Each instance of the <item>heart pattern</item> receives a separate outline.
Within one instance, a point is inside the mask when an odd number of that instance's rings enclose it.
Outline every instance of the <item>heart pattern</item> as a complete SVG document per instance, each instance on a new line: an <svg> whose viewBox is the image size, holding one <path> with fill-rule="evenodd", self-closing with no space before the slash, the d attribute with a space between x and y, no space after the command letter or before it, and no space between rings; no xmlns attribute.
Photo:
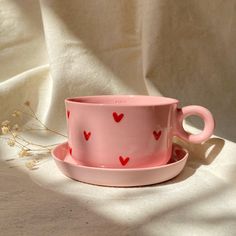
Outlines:
<svg viewBox="0 0 236 236"><path fill-rule="evenodd" d="M119 114L118 114L115 112L113 112L113 116L114 120L118 123L123 119L124 115L123 113Z"/></svg>
<svg viewBox="0 0 236 236"><path fill-rule="evenodd" d="M69 120L70 115L70 111L67 111L67 117Z"/></svg>
<svg viewBox="0 0 236 236"><path fill-rule="evenodd" d="M130 158L129 157L123 158L121 155L119 158L121 164L124 166L127 164Z"/></svg>
<svg viewBox="0 0 236 236"><path fill-rule="evenodd" d="M158 141L161 135L161 130L158 132L157 132L154 130L153 132L154 138Z"/></svg>
<svg viewBox="0 0 236 236"><path fill-rule="evenodd" d="M119 123L120 122L121 122L124 117L124 114L122 113L118 114L117 112L113 112L112 114L115 122ZM126 166L130 160L130 157L127 157L119 156L119 162L120 162L122 166ZM159 140L162 134L162 131L160 130L157 132L155 129L153 132L154 139L157 141ZM91 132L89 131L84 130L83 133L85 140L88 141L91 137ZM177 157L183 155L182 150L175 150L174 152ZM73 148L69 147L69 152L72 157L72 149ZM68 109L67 114L67 115L68 120L70 116L70 112Z"/></svg>
<svg viewBox="0 0 236 236"><path fill-rule="evenodd" d="M84 137L86 141L88 141L91 135L91 132L88 132L84 131Z"/></svg>

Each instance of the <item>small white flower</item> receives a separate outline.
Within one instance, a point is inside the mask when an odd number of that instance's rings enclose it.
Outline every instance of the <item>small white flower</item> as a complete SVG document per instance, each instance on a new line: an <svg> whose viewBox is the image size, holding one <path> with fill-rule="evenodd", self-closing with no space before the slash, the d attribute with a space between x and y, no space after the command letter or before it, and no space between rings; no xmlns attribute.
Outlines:
<svg viewBox="0 0 236 236"><path fill-rule="evenodd" d="M2 122L1 125L2 126L9 126L10 122L9 120L6 120Z"/></svg>
<svg viewBox="0 0 236 236"><path fill-rule="evenodd" d="M30 155L31 154L27 151L29 150L27 150L23 148L22 148L20 152L18 154L19 157L25 157Z"/></svg>
<svg viewBox="0 0 236 236"><path fill-rule="evenodd" d="M38 163L38 161L36 160L32 160L27 162L26 161L25 165L28 169L33 170L36 166Z"/></svg>
<svg viewBox="0 0 236 236"><path fill-rule="evenodd" d="M13 147L15 145L15 141L13 139L9 139L7 143L10 147Z"/></svg>
<svg viewBox="0 0 236 236"><path fill-rule="evenodd" d="M1 129L3 135L4 133L4 135L9 133L9 128L6 126L3 126Z"/></svg>
<svg viewBox="0 0 236 236"><path fill-rule="evenodd" d="M16 112L15 110L12 114L13 117L20 117L21 116L21 112L16 110Z"/></svg>
<svg viewBox="0 0 236 236"><path fill-rule="evenodd" d="M26 162L25 165L27 168L32 170L34 168L35 164L33 162L29 161L30 162Z"/></svg>

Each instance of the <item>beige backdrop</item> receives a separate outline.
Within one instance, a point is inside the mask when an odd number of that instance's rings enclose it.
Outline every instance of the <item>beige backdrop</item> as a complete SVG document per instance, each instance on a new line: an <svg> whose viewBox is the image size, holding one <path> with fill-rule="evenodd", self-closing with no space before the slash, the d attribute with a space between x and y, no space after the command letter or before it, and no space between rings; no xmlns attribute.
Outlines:
<svg viewBox="0 0 236 236"><path fill-rule="evenodd" d="M1 4L0 21L0 95L1 101L7 99L7 103L1 103L0 113L3 120L10 109L27 99L34 101L34 105L42 114L50 125L58 129L65 129L64 108L64 97L94 94L159 94L180 99L182 105L197 104L205 106L213 112L217 123L216 134L231 140L236 141L236 85L235 81L236 73L236 34L235 30L236 16L236 1L230 0L195 0L152 0L135 1L127 0L122 1L112 0L43 1L39 2L33 0L7 1L2 0ZM55 123L55 117L59 118Z"/></svg>
<svg viewBox="0 0 236 236"><path fill-rule="evenodd" d="M64 98L72 96L102 94L145 94L160 95L178 98L182 105L196 104L205 106L211 110L216 120L216 135L232 141L236 141L236 11L236 0L230 0L73 0L41 0L0 0L0 121L7 119L12 111L27 100L31 101L34 108L47 125L55 129L65 132ZM219 147L213 156L217 161L210 165L206 165L194 157L202 158L207 147L189 146L193 153L192 160L178 181L155 188L148 188L132 190L111 190L70 182L66 184L71 187L68 192L53 184L53 174L49 174L50 180L41 180L49 173L56 172L59 180L64 181L64 177L60 175L52 161L30 176L39 184L33 182L21 172L10 168L2 161L1 193L6 201L2 207L1 212L5 209L6 214L1 216L4 235L16 235L13 231L20 232L24 235L37 235L42 221L46 228L45 235L56 231L58 235L77 235L68 229L72 227L83 235L98 235L93 231L89 231L88 227L94 227L104 235L107 228L107 235L170 235L164 229L168 229L176 235L236 235L236 229L234 224L236 219L235 199L235 145L229 141L221 152L223 139L215 139L212 143ZM78 205L74 214L64 229L61 225L68 219L56 222L53 218L66 212L60 208L67 201L65 209ZM16 203L19 199L13 198L15 188L25 198L35 198L39 205L30 203L29 211L26 201ZM22 210L30 224L20 223L18 214L14 209ZM33 221L34 213L43 205L41 213L45 219L38 218L38 223ZM104 198L110 200L110 207L101 210L98 206ZM115 202L125 213L126 221L121 217L122 211L114 206L111 199L122 200ZM96 192L100 194L101 198L86 201L86 196L91 196ZM45 206L52 207L54 199L58 199L52 214ZM92 225L86 226L84 218L88 216ZM198 120L191 120L195 127L201 126ZM4 160L8 152L2 148L1 152ZM80 200L80 194L74 196L78 189L83 192ZM11 185L16 177L20 184ZM47 186L50 190L42 190L39 186ZM119 217L108 220L117 213ZM130 201L136 199L133 208ZM32 191L28 192L27 186L31 186ZM122 203L131 205L122 208ZM94 222L103 225L100 229ZM150 201L158 201L155 206ZM111 228L105 227L108 221ZM201 200L199 206L196 196ZM55 190L63 195L51 192ZM142 222L146 222L146 226L141 226ZM142 217L140 212L147 212Z"/></svg>

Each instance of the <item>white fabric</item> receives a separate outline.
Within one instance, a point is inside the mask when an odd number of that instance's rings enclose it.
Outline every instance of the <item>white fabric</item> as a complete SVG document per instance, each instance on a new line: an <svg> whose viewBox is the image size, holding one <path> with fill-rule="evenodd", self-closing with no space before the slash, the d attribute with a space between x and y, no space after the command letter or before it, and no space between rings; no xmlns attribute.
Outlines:
<svg viewBox="0 0 236 236"><path fill-rule="evenodd" d="M65 97L100 94L142 94L161 95L178 98L182 105L196 104L205 106L213 112L216 120L216 136L202 145L192 145L178 141L190 150L189 160L184 170L177 178L159 185L137 188L108 188L89 185L71 180L61 174L51 159L42 164L38 170L32 171L27 170L19 159L11 160L15 153L1 141L0 158L0 231L2 235L179 235L236 235L236 161L235 157L236 151L236 98L235 67L236 33L234 29L236 18L234 12L236 2L232 0L225 1L187 0L180 1L164 0L123 1L119 0L82 1L30 0L1 0L0 8L0 121L8 119L13 111L28 99L39 116L50 128L66 133L64 102ZM51 137L41 136L35 132L34 139L46 143L51 142ZM192 120L192 124L200 128L198 121ZM55 139L56 143L64 140ZM196 132L192 126L190 130Z"/></svg>

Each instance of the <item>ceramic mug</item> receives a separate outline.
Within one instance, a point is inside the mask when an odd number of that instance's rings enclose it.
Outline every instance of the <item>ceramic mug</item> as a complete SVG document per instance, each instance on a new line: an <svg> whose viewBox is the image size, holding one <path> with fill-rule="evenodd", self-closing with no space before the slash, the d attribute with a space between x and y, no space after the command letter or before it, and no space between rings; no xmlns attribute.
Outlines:
<svg viewBox="0 0 236 236"><path fill-rule="evenodd" d="M172 140L173 136L177 136L187 141L194 143L200 143L207 140L212 134L214 129L214 120L211 113L205 107L191 105L181 108L177 108L178 104L178 100L170 98L154 96L124 95L125 96L106 95L102 96L88 96L65 99L67 119L69 151L73 159L79 164L95 167L118 168L134 168L156 166L166 164L170 160L172 149ZM203 119L205 125L203 131L199 134L189 134L183 128L183 119L191 115L196 115Z"/></svg>

